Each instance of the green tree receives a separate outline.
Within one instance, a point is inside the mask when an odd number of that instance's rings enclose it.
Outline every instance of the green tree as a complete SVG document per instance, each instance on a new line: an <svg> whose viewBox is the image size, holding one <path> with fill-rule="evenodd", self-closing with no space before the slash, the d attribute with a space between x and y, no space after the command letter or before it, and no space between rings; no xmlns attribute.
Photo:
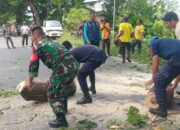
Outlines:
<svg viewBox="0 0 180 130"><path fill-rule="evenodd" d="M161 20L155 20L154 24L153 25L150 29L149 31L149 35L153 36L154 35L155 35L161 38L163 37L168 38L173 38L174 37L174 33L167 29L164 25L163 21Z"/></svg>
<svg viewBox="0 0 180 130"><path fill-rule="evenodd" d="M8 21L12 21L16 23L22 23L23 20L27 18L27 15L25 13L27 9L27 7L26 3L22 2L22 0L8 0L4 1L0 1L0 24L4 24L8 22Z"/></svg>
<svg viewBox="0 0 180 130"><path fill-rule="evenodd" d="M68 17L64 17L64 21L66 29L69 31L77 30L78 25L83 21L88 19L89 17L89 11L85 9L81 8L74 8L70 9L70 10L67 16Z"/></svg>

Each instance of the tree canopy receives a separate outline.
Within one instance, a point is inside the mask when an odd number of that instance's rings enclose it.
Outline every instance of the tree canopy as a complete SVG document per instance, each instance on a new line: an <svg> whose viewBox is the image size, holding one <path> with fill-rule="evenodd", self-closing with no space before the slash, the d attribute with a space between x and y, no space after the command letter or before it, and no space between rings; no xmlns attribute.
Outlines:
<svg viewBox="0 0 180 130"><path fill-rule="evenodd" d="M53 19L60 20L65 26L70 28L70 26L73 30L72 26L77 26L73 24L78 24L78 23L86 18L88 19L88 15L87 12L89 11L83 2L83 0L7 0L3 1L0 1L0 24L10 23L14 23L21 24L25 21L27 22L30 20L29 17L33 17L29 13L32 13L34 19L38 25L42 25L42 22L46 19ZM152 27L156 20L160 20L164 13L168 11L169 10L173 10L177 9L178 3L177 5L178 0L116 0L116 14L115 18L116 18L115 24L117 28L119 23L120 23L120 19L122 15L125 15L129 17L130 21L134 26L135 24L137 19L140 18L144 21L146 28ZM101 12L101 15L105 17L112 25L113 19L113 10L114 0L104 0L105 2L105 6L108 10L104 12Z"/></svg>

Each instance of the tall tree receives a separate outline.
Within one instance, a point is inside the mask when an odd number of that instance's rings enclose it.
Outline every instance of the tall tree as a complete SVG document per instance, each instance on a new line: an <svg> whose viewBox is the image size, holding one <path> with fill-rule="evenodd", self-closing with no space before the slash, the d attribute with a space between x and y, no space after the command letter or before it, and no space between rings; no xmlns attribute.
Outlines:
<svg viewBox="0 0 180 130"><path fill-rule="evenodd" d="M40 17L37 9L33 1L34 0L27 0L28 4L30 7L32 12L35 19L34 19L36 23L36 24L40 26L41 22L40 21Z"/></svg>

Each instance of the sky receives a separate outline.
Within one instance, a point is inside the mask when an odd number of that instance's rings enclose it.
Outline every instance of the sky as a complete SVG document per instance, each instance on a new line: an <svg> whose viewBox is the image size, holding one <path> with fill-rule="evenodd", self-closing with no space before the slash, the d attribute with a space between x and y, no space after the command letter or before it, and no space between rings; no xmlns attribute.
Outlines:
<svg viewBox="0 0 180 130"><path fill-rule="evenodd" d="M178 11L175 12L179 15L180 18L180 0L178 0Z"/></svg>

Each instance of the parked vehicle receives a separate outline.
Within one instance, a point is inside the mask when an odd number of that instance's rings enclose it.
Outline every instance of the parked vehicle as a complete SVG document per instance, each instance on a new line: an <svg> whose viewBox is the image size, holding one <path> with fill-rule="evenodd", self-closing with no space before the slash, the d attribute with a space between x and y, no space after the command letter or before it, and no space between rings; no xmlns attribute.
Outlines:
<svg viewBox="0 0 180 130"><path fill-rule="evenodd" d="M48 37L53 37L54 38L62 36L63 32L63 30L62 26L60 22L56 20L45 20L43 24L43 28L42 26L44 33L45 31L45 35Z"/></svg>
<svg viewBox="0 0 180 130"><path fill-rule="evenodd" d="M3 36L3 29L0 25L0 36Z"/></svg>

